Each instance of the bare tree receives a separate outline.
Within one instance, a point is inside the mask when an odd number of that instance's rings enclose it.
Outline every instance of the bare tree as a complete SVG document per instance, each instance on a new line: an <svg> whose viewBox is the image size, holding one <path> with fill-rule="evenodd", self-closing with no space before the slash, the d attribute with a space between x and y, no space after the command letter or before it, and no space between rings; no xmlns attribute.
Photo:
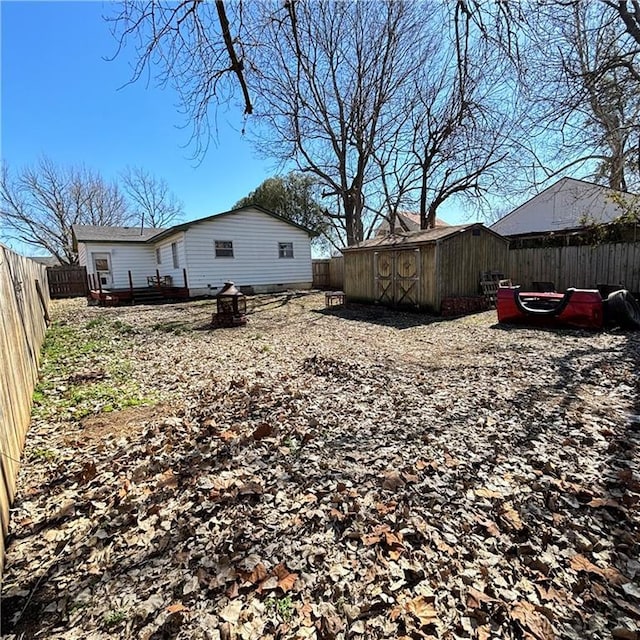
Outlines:
<svg viewBox="0 0 640 640"><path fill-rule="evenodd" d="M419 209L422 230L434 227L438 209L452 197L480 198L493 185L495 168L505 159L509 142L510 116L503 113L498 106L502 97L496 88L501 74L498 61L489 57L490 52L483 47L477 47L473 64L467 60L462 71L452 51L445 52L425 67L415 91L416 99L412 129L414 133L411 150L414 165L419 178Z"/></svg>
<svg viewBox="0 0 640 640"><path fill-rule="evenodd" d="M254 108L246 76L247 55L245 42L252 39L244 18L244 5L242 0L233 3L217 0L213 3L196 0L182 0L175 2L168 0L124 0L118 4L119 12L106 18L112 23L112 30L119 43L118 52L132 41L137 53L137 61L130 81L136 81L145 73L155 73L160 86L171 83L181 98L183 111L193 128L192 140L195 145L195 155L200 158L207 150L211 129L209 110L212 104L226 101L234 97L237 86L241 90L245 114L250 115Z"/></svg>
<svg viewBox="0 0 640 640"><path fill-rule="evenodd" d="M45 158L33 167L28 167L13 175L7 166L3 166L0 178L0 222L3 232L7 237L47 251L62 263L73 264L78 260L72 245L72 224L106 225L123 225L129 218L125 199L117 184L107 182L98 174L83 167L64 169Z"/></svg>
<svg viewBox="0 0 640 640"><path fill-rule="evenodd" d="M560 174L579 171L583 176L605 182L613 189L626 189L634 173L637 181L637 147L640 109L639 86L634 74L627 65L628 59L622 52L628 47L620 35L616 16L604 2L554 3L529 16L526 33L530 65L523 77L522 86L527 93L528 113L526 117L530 156L533 165L539 167L534 172L543 182Z"/></svg>
<svg viewBox="0 0 640 640"><path fill-rule="evenodd" d="M179 220L183 214L183 205L171 191L166 180L154 176L142 168L136 167L126 169L122 174L123 189L128 198L130 211L135 219L140 222L141 227L147 226L159 228L172 224Z"/></svg>
<svg viewBox="0 0 640 640"><path fill-rule="evenodd" d="M197 2L166 3L160 0L141 3L125 1L117 21L122 42L136 36L139 56L134 78L158 62L161 82L173 81L181 95L184 110L193 123L195 135L209 135L209 108L233 96L233 89L241 88L246 113L254 113L251 132L264 154L312 175L321 182L332 224L349 246L363 239L380 216L391 218L392 229L398 208L415 198L416 190L421 191L425 225L432 224L438 206L461 193L479 195L485 192L478 178L497 166L503 141L485 129L497 121L489 112L496 106L480 95L487 85L478 81L478 69L495 80L485 57L474 66L470 61L479 53L485 56L491 47L477 45L485 39L473 35L470 26L480 24L480 33L489 34L485 24L472 21L481 4L459 0L451 14L448 3L417 3L406 0L313 1L286 0L283 4L249 1L211 5ZM435 62L442 75L427 76L421 71ZM500 8L495 21L510 13ZM415 138L412 126L418 127L420 138ZM218 10L225 7L229 13L221 16ZM248 109L248 87L253 95ZM239 83L230 82L235 72Z"/></svg>
<svg viewBox="0 0 640 640"><path fill-rule="evenodd" d="M420 19L425 17L408 2L352 2L324 1L311 3L288 2L278 21L265 14L262 35L265 56L259 59L255 81L257 88L256 112L271 154L277 153L281 159L294 159L300 169L314 174L323 183L325 197L334 196L338 205L333 215L341 227L348 246L364 238L363 216L367 186L376 178L374 155L387 125L394 122L397 97L403 94L406 82L422 63L415 47L420 35Z"/></svg>

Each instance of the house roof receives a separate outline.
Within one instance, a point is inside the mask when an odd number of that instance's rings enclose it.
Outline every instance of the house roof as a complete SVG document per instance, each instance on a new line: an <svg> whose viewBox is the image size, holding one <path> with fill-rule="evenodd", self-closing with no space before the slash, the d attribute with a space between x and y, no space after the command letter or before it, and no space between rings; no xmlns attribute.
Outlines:
<svg viewBox="0 0 640 640"><path fill-rule="evenodd" d="M26 256L30 259L40 264L42 264L48 267L51 267L61 265L57 257L51 256Z"/></svg>
<svg viewBox="0 0 640 640"><path fill-rule="evenodd" d="M194 225L235 214L245 210L254 209L259 211L275 219L276 219L298 228L312 236L313 232L311 230L286 218L268 210L258 205L249 205L220 213L177 225L163 231L153 238L154 242L178 232L183 231Z"/></svg>
<svg viewBox="0 0 640 640"><path fill-rule="evenodd" d="M498 233L506 235L518 235L584 228L586 219L600 223L611 222L622 213L611 197L617 193L624 193L596 183L565 176L520 205L491 225L490 228Z"/></svg>
<svg viewBox="0 0 640 640"><path fill-rule="evenodd" d="M156 228L125 227L105 226L73 225L72 229L77 242L156 242L174 234L185 230L192 226L250 209L255 209L271 217L298 228L312 236L313 232L307 228L257 205L250 205L216 214L176 225L166 229Z"/></svg>
<svg viewBox="0 0 640 640"><path fill-rule="evenodd" d="M416 212L402 211L397 213L398 217L403 219L408 231L415 231L420 229L420 214ZM375 230L375 236L388 235L390 227L389 220L384 220ZM435 225L437 227L450 226L449 224L436 216ZM395 229L402 230L401 224L398 222Z"/></svg>
<svg viewBox="0 0 640 640"><path fill-rule="evenodd" d="M72 229L77 241L82 242L145 242L161 233L164 229L153 228L127 227L105 226L79 225L73 225Z"/></svg>
<svg viewBox="0 0 640 640"><path fill-rule="evenodd" d="M414 248L420 245L434 243L465 232L470 229L475 228L481 228L504 241L507 242L507 240L495 232L480 223L475 223L466 225L449 225L442 227L436 227L431 229L397 233L393 235L382 236L378 236L341 250L344 252L373 249L378 248L383 249L406 248Z"/></svg>

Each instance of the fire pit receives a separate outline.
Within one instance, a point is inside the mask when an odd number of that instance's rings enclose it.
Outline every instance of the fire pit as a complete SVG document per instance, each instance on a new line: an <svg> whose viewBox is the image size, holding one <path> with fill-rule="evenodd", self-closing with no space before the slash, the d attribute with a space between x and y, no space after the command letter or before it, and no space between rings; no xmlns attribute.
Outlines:
<svg viewBox="0 0 640 640"><path fill-rule="evenodd" d="M247 321L246 314L246 297L235 286L233 282L225 282L223 286L215 296L217 304L217 312L212 315L212 327L229 327L245 325Z"/></svg>

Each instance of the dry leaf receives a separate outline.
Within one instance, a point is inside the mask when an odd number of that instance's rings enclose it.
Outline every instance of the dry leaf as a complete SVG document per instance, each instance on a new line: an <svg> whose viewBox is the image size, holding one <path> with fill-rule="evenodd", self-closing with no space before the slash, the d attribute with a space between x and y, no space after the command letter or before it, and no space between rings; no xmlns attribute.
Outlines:
<svg viewBox="0 0 640 640"><path fill-rule="evenodd" d="M291 589L292 589L298 577L298 574L292 573L287 570L284 564L278 564L273 570L274 575L278 578L277 586L285 593Z"/></svg>
<svg viewBox="0 0 640 640"><path fill-rule="evenodd" d="M223 620L232 624L237 624L244 604L242 600L239 599L235 599L225 606L220 612L220 616Z"/></svg>
<svg viewBox="0 0 640 640"><path fill-rule="evenodd" d="M510 614L513 619L518 621L524 629L530 633L536 640L555 640L556 636L548 619L536 609L534 605L526 601L521 601L511 608Z"/></svg>
<svg viewBox="0 0 640 640"><path fill-rule="evenodd" d="M479 489L474 490L474 492L477 496L485 498L498 498L503 497L501 493L483 487Z"/></svg>
<svg viewBox="0 0 640 640"><path fill-rule="evenodd" d="M264 422L257 427L253 433L254 440L259 440L270 436L273 431L273 427L268 423Z"/></svg>
<svg viewBox="0 0 640 640"><path fill-rule="evenodd" d="M396 471L390 471L385 473L382 485L383 488L390 491L394 491L405 486L405 482L400 473Z"/></svg>
<svg viewBox="0 0 640 640"><path fill-rule="evenodd" d="M168 613L172 614L180 612L187 612L190 610L181 603L176 603L171 605L170 605L165 609Z"/></svg>
<svg viewBox="0 0 640 640"><path fill-rule="evenodd" d="M486 603L499 602L499 601L472 587L469 587L467 594L467 607L473 609L477 609L481 608L482 603Z"/></svg>
<svg viewBox="0 0 640 640"><path fill-rule="evenodd" d="M401 615L409 614L413 618L417 619L419 627L427 626L438 622L438 614L431 600L424 596L418 596L399 605L393 608L390 614L391 620L395 620Z"/></svg>
<svg viewBox="0 0 640 640"><path fill-rule="evenodd" d="M502 506L500 510L500 514L504 522L511 528L518 531L523 529L523 524L520 518L519 514L513 507L512 503L506 501Z"/></svg>

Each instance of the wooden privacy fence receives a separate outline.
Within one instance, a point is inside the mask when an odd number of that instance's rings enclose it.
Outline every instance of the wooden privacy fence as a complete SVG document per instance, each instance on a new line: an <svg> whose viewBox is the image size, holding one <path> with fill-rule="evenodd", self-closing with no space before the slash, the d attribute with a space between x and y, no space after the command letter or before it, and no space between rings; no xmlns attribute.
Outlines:
<svg viewBox="0 0 640 640"><path fill-rule="evenodd" d="M313 288L339 290L344 288L344 258L340 256L327 259L317 259L312 261L313 284Z"/></svg>
<svg viewBox="0 0 640 640"><path fill-rule="evenodd" d="M51 298L81 297L88 295L88 283L86 266L66 265L65 266L47 267L47 273L49 290Z"/></svg>
<svg viewBox="0 0 640 640"><path fill-rule="evenodd" d="M19 463L30 418L33 388L37 379L40 354L48 320L49 293L46 284L46 266L18 255L0 244L0 479L0 513L2 532L0 543L0 572L4 562L4 540L8 530L10 505L15 495Z"/></svg>
<svg viewBox="0 0 640 640"><path fill-rule="evenodd" d="M563 290L569 287L584 288L593 288L599 284L621 284L630 291L636 293L640 292L640 242L625 242L594 245L510 249L507 276L515 283L527 288L533 282L553 282L558 290Z"/></svg>

